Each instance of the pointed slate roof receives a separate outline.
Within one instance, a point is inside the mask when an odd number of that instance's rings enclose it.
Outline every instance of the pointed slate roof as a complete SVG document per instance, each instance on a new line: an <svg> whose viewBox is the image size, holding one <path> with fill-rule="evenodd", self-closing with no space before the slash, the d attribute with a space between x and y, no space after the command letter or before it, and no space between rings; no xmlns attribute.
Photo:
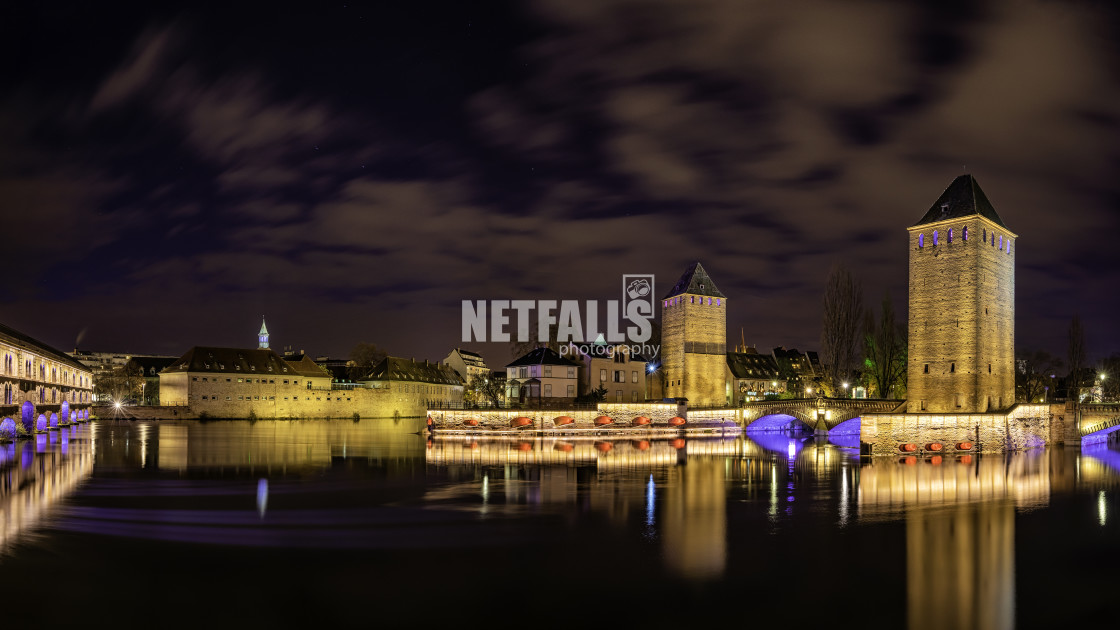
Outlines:
<svg viewBox="0 0 1120 630"><path fill-rule="evenodd" d="M970 173L959 176L949 185L919 222L912 227L944 220L964 217L978 214L994 222L1001 227L1008 228L997 213L974 178Z"/></svg>
<svg viewBox="0 0 1120 630"><path fill-rule="evenodd" d="M699 262L695 262L689 267L670 291L661 299L666 299L685 294L725 298L727 297L719 291L710 277Z"/></svg>

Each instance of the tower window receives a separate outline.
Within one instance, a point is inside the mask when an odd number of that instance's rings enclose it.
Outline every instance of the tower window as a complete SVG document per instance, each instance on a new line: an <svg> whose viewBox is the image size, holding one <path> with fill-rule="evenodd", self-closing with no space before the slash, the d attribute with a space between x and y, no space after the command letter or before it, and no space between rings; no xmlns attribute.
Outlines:
<svg viewBox="0 0 1120 630"><path fill-rule="evenodd" d="M933 240L932 244L935 246L938 245L938 231L934 229L933 234Z"/></svg>
<svg viewBox="0 0 1120 630"><path fill-rule="evenodd" d="M993 247L995 244L995 240L996 236L995 233L993 233L990 238L990 242Z"/></svg>
<svg viewBox="0 0 1120 630"><path fill-rule="evenodd" d="M982 241L986 241L987 239L986 227L982 231Z"/></svg>
<svg viewBox="0 0 1120 630"><path fill-rule="evenodd" d="M951 363L950 369L950 373L955 373L955 363Z"/></svg>
<svg viewBox="0 0 1120 630"><path fill-rule="evenodd" d="M999 238L999 249L1003 249L1003 237L1002 234Z"/></svg>
<svg viewBox="0 0 1120 630"><path fill-rule="evenodd" d="M716 305L719 306L721 305L721 301L718 297L716 300Z"/></svg>
<svg viewBox="0 0 1120 630"><path fill-rule="evenodd" d="M962 240L966 242L967 242L968 236L968 230L967 226L966 226L962 228Z"/></svg>
<svg viewBox="0 0 1120 630"><path fill-rule="evenodd" d="M992 372L992 366L990 362L988 365L988 373L991 374Z"/></svg>
<svg viewBox="0 0 1120 630"><path fill-rule="evenodd" d="M947 232L947 241L948 243L952 243L953 239L953 229L949 228Z"/></svg>
<svg viewBox="0 0 1120 630"><path fill-rule="evenodd" d="M1010 254L1010 239L1008 239L1006 243L1006 253Z"/></svg>
<svg viewBox="0 0 1120 630"><path fill-rule="evenodd" d="M695 303L695 298L694 296L690 296L690 303Z"/></svg>
<svg viewBox="0 0 1120 630"><path fill-rule="evenodd" d="M929 374L929 365L930 364L926 363L923 368L923 373Z"/></svg>
<svg viewBox="0 0 1120 630"><path fill-rule="evenodd" d="M924 247L924 234L919 234L918 243L918 247L920 248Z"/></svg>
<svg viewBox="0 0 1120 630"><path fill-rule="evenodd" d="M712 305L712 299L710 296L708 299L708 305Z"/></svg>

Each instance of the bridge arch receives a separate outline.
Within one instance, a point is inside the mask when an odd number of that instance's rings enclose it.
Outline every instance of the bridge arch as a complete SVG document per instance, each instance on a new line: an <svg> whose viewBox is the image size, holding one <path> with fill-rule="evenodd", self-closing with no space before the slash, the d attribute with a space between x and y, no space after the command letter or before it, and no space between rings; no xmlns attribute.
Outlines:
<svg viewBox="0 0 1120 630"><path fill-rule="evenodd" d="M803 428L807 428L811 430L813 426L811 418L797 410L792 410L779 411L760 416L745 422L745 431L750 432L783 432Z"/></svg>

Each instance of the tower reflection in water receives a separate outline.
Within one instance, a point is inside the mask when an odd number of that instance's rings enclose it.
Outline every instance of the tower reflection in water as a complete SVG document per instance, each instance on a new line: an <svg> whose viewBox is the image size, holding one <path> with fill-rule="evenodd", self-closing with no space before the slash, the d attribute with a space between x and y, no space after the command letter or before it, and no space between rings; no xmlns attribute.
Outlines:
<svg viewBox="0 0 1120 630"><path fill-rule="evenodd" d="M916 459L911 464L877 461L861 468L858 496L860 520L906 519L907 615L910 628L1013 628L1015 591L1014 540L1015 509L1047 505L1050 494L1050 451L1036 451L1005 457L945 459L936 464ZM885 550L882 562L899 561L903 559Z"/></svg>
<svg viewBox="0 0 1120 630"><path fill-rule="evenodd" d="M637 513L644 516L647 536L657 537L668 569L683 577L700 580L720 577L725 571L727 552L727 462L744 459L747 450L756 455L762 452L756 445L742 439L713 437L684 439L505 439L451 438L434 440L427 450L427 464L439 467L502 470L506 501L552 504L573 504L583 510L606 514L619 523ZM498 509L492 502L494 484L487 472L481 480L485 511ZM537 482L526 485L510 484L510 480ZM636 475L647 481L641 484L633 483Z"/></svg>

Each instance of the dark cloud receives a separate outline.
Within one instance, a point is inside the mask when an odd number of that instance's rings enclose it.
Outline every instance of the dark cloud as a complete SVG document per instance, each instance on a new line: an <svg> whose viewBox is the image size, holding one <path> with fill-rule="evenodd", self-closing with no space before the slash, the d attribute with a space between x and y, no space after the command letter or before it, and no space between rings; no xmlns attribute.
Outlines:
<svg viewBox="0 0 1120 630"><path fill-rule="evenodd" d="M905 231L958 173L973 171L1018 240L1018 343L1062 353L1064 322L1079 311L1103 354L1120 348L1111 324L1120 270L1110 259L1117 220L1120 111L1115 16L1099 4L1036 2L883 2L743 3L736 0L540 0L520 6L385 9L375 20L332 6L298 23L282 15L265 29L249 10L163 7L114 24L115 43L97 45L75 22L42 21L43 34L70 35L90 52L65 68L66 87L53 82L49 65L21 67L12 95L0 103L0 196L18 257L35 261L4 301L5 321L41 334L81 328L58 305L82 309L88 344L175 353L194 343L244 343L262 312L294 343L313 352L343 354L356 340L374 341L401 354L435 358L458 341L460 299L613 297L621 273L654 272L666 288L691 260L702 260L731 301L728 335L761 345L817 346L822 284L832 263L842 260L863 280L869 304L888 290L905 312Z"/></svg>

